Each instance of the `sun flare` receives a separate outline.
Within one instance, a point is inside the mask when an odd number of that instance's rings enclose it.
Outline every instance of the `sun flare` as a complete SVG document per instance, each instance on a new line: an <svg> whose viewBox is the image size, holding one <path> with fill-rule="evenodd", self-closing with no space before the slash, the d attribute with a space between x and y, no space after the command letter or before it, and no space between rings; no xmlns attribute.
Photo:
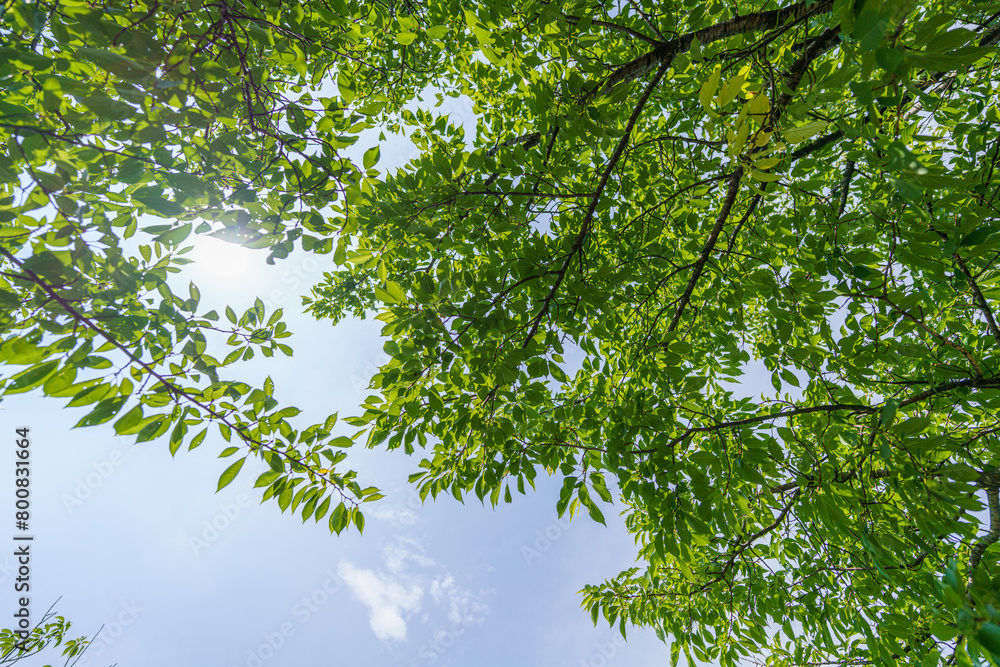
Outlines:
<svg viewBox="0 0 1000 667"><path fill-rule="evenodd" d="M261 259L255 251L236 244L214 238L202 237L195 242L194 249L189 256L196 262L195 266L197 271L201 272L208 278L216 280L231 282L243 280L249 277L255 264L259 263Z"/></svg>

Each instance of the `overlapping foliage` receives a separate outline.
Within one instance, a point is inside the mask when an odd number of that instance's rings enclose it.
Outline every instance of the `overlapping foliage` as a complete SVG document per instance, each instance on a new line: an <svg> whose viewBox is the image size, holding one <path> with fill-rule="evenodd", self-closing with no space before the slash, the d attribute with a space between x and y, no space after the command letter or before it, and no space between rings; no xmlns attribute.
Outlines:
<svg viewBox="0 0 1000 667"><path fill-rule="evenodd" d="M387 83L393 72L378 56L384 30L371 20L363 40L340 6L311 3L308 17L300 6L185 3L93 3L71 2L6 4L0 77L0 131L6 147L0 166L3 181L0 290L4 341L0 357L6 365L26 367L4 379L5 395L42 387L45 394L92 408L79 425L114 422L115 431L145 441L168 435L171 449L199 446L212 422L236 445L222 454L237 457L219 484L232 480L249 452L264 457L273 469L259 480L284 508L302 508L305 517L327 518L338 533L352 521L363 526L357 503L375 494L335 468L345 455L329 448L335 418L298 430L289 421L299 410L276 405L270 380L258 388L219 375L227 365L258 355L291 354L280 312L266 313L262 301L242 314L201 311L197 286L176 294L166 280L186 262L184 241L202 232L269 250L273 259L287 256L296 242L310 252L330 253L334 242L320 209L363 176L341 153L370 122L338 99L308 91L347 62L364 62L357 75ZM208 348L211 339L226 341L229 349ZM396 82L393 88L406 96L406 85Z"/></svg>
<svg viewBox="0 0 1000 667"><path fill-rule="evenodd" d="M281 320L255 309L225 326L164 283L190 230L241 235L280 258L297 242L308 252L329 252L336 267L308 300L314 314L335 319L378 311L392 360L372 379L375 393L349 421L371 445L418 453L420 494L509 501L543 473L564 477L559 512L622 510L639 547L639 566L583 592L595 620L656 627L678 658L777 664L963 664L1000 659L998 368L997 286L1000 102L996 93L1000 6L977 2L658 3L638 0L623 3L230 3L12 5L6 14L3 129L7 136L3 361L28 367L6 379L5 391L43 390L96 408L83 423L109 421L134 398L142 402L115 422L118 431L197 444L204 423L213 421L275 467L259 481L283 506L321 517L339 496L331 527L361 522L356 502L378 494L360 487L331 448L333 419L297 432L265 388L224 380L221 369L253 350L274 351ZM421 155L396 174L377 179L372 150L359 169L339 157L358 132L376 125L408 135ZM436 94L464 99L476 114L475 137L420 100ZM237 347L220 362L204 346L220 328ZM147 244L141 259L123 241L134 233ZM109 375L75 384L76 373L104 368ZM144 212L167 220L151 227Z"/></svg>

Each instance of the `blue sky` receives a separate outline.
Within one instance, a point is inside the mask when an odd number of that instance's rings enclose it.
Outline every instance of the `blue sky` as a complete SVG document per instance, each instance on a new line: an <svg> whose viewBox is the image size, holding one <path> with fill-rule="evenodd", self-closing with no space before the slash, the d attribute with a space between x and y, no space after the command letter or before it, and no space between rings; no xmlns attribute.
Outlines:
<svg viewBox="0 0 1000 667"><path fill-rule="evenodd" d="M579 516L571 523L554 515L559 479L541 483L537 492L496 509L446 498L423 506L405 480L420 459L360 449L349 458L363 482L384 488L387 498L368 506L365 534L331 535L324 526L282 514L275 503L260 504L260 492L250 487L263 464L248 464L234 483L216 495L216 480L228 461L215 458L224 445L217 433L196 450L170 457L165 441L133 445L130 438L116 437L110 425L80 430L70 428L85 413L30 393L5 399L0 414L10 489L13 481L13 430L28 425L32 434L32 612L37 618L61 595L57 610L71 620L78 635L100 633L81 665L260 667L361 664L408 667L434 665L644 666L665 664L668 650L647 630L632 630L627 644L608 626L593 627L576 592L634 564L635 547L615 512L606 512L608 528ZM259 295L269 307L285 307L294 358L257 358L238 369L240 377L259 381L270 374L280 402L303 408L302 423L312 423L337 410L343 417L357 412L369 377L383 358L376 321L348 321L334 327L301 314L298 299L327 267L328 259L295 255L269 268L263 251L250 251L212 241L198 241L192 256L198 260L184 277L200 285L205 310L229 303L240 313ZM0 582L10 623L14 609L13 556L0 557Z"/></svg>

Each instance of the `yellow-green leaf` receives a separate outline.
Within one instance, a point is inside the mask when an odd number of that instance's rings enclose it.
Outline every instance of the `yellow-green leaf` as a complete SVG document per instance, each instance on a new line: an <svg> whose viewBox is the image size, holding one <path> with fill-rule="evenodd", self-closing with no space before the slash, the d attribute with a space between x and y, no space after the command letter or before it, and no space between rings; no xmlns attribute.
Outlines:
<svg viewBox="0 0 1000 667"><path fill-rule="evenodd" d="M783 140L791 144L799 143L809 139L825 129L830 124L826 121L816 120L802 125L785 129L782 133Z"/></svg>

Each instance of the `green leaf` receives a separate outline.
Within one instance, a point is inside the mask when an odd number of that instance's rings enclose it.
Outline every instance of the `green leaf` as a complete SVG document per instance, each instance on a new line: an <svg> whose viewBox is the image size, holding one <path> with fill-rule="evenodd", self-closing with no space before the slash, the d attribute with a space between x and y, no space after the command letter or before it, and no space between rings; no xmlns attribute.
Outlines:
<svg viewBox="0 0 1000 667"><path fill-rule="evenodd" d="M246 457L243 457L232 464L223 472L219 479L217 490L217 492L229 485L237 475L245 462Z"/></svg>
<svg viewBox="0 0 1000 667"><path fill-rule="evenodd" d="M91 412L80 420L74 427L77 428L91 426L107 422L115 416L124 405L128 398L127 396L120 396L100 401Z"/></svg>
<svg viewBox="0 0 1000 667"><path fill-rule="evenodd" d="M280 477L282 473L272 470L268 470L261 474L256 481L254 485L255 488L267 487Z"/></svg>
<svg viewBox="0 0 1000 667"><path fill-rule="evenodd" d="M116 421L114 425L116 433L123 435L136 433L140 430L143 419L143 411L141 406L137 405Z"/></svg>
<svg viewBox="0 0 1000 667"><path fill-rule="evenodd" d="M338 534L343 530L346 525L345 514L346 508L343 502L338 504L338 505L330 515L329 523L330 531Z"/></svg>
<svg viewBox="0 0 1000 667"><path fill-rule="evenodd" d="M327 513L329 509L331 502L330 496L327 496L319 505L315 511L314 516L314 520L318 523Z"/></svg>
<svg viewBox="0 0 1000 667"><path fill-rule="evenodd" d="M52 374L56 371L59 366L59 361L49 361L21 372L13 376L11 383L6 388L4 393L12 394L27 391L40 385Z"/></svg>
<svg viewBox="0 0 1000 667"><path fill-rule="evenodd" d="M712 104L719 86L721 75L721 66L716 65L712 72L702 86L699 95L699 99L702 106L706 111L712 111Z"/></svg>
<svg viewBox="0 0 1000 667"><path fill-rule="evenodd" d="M341 68L337 75L337 83L339 94L343 101L348 104L354 100L356 95L352 77L347 68Z"/></svg>
<svg viewBox="0 0 1000 667"><path fill-rule="evenodd" d="M793 144L803 142L813 137L823 131L830 124L826 121L818 121L813 121L794 127L785 128L782 132L782 137L788 143Z"/></svg>
<svg viewBox="0 0 1000 667"><path fill-rule="evenodd" d="M81 98L81 103L100 118L106 121L120 121L132 116L134 111L131 106L121 101L113 99L103 94L93 94Z"/></svg>
<svg viewBox="0 0 1000 667"><path fill-rule="evenodd" d="M387 304L392 305L402 304L406 302L406 293L400 285L392 281L386 281L384 287L376 286L374 289L375 297Z"/></svg>
<svg viewBox="0 0 1000 667"><path fill-rule="evenodd" d="M134 193L132 195L132 199L137 205L140 211L145 211L161 217L167 218L180 216L185 211L184 207L163 197L161 193L156 192L155 189ZM186 225L187 230L190 231L190 225Z"/></svg>
<svg viewBox="0 0 1000 667"><path fill-rule="evenodd" d="M149 76L149 70L137 62L125 56L107 50L88 47L81 47L77 49L77 53L106 70L127 81L140 81Z"/></svg>
<svg viewBox="0 0 1000 667"><path fill-rule="evenodd" d="M191 224L187 223L157 236L155 240L166 245L178 245L186 239L190 233L192 228Z"/></svg>
<svg viewBox="0 0 1000 667"><path fill-rule="evenodd" d="M435 26L431 26L425 29L425 34L431 39L440 40L445 38L448 34L448 28L444 25L439 25Z"/></svg>
<svg viewBox="0 0 1000 667"><path fill-rule="evenodd" d="M43 278L50 284L60 284L69 273L67 264L54 253L50 251L42 251L32 256L22 263L23 270L29 271Z"/></svg>
<svg viewBox="0 0 1000 667"><path fill-rule="evenodd" d="M595 503L591 502L587 507L590 518L595 521L603 525L607 525L605 519L602 513Z"/></svg>
<svg viewBox="0 0 1000 667"><path fill-rule="evenodd" d="M576 487L577 481L575 477L567 476L569 477L564 478L562 487L560 491L559 498L556 506L557 516L562 517L568 507L569 503L572 498L572 492Z"/></svg>
<svg viewBox="0 0 1000 667"><path fill-rule="evenodd" d="M193 438L189 446L189 451L194 449L198 447L204 440L207 434L207 429L208 428L204 429Z"/></svg>
<svg viewBox="0 0 1000 667"><path fill-rule="evenodd" d="M164 416L155 416L144 421L143 426L137 435L136 442L139 443L153 440L164 434L171 424L170 419Z"/></svg>
<svg viewBox="0 0 1000 667"><path fill-rule="evenodd" d="M880 413L880 423L883 427L890 425L893 421L900 405L900 401L895 399L891 399L886 401Z"/></svg>
<svg viewBox="0 0 1000 667"><path fill-rule="evenodd" d="M725 107L736 99L742 91L743 84L745 83L745 77L742 75L736 75L727 80L723 85L718 98L718 106Z"/></svg>
<svg viewBox="0 0 1000 667"><path fill-rule="evenodd" d="M692 59L697 60L695 61L702 59L702 44L697 35L695 35L691 40L689 50Z"/></svg>
<svg viewBox="0 0 1000 667"><path fill-rule="evenodd" d="M266 451L263 456L273 472L283 473L285 469L285 463L284 459L279 452L271 450L273 451Z"/></svg>
<svg viewBox="0 0 1000 667"><path fill-rule="evenodd" d="M171 434L169 445L169 449L171 456L174 456L183 443L184 436L187 431L187 425L183 421L179 421L174 428Z"/></svg>
<svg viewBox="0 0 1000 667"><path fill-rule="evenodd" d="M365 169L369 169L373 167L378 163L380 156L380 151L378 146L374 146L365 152L363 158L363 165Z"/></svg>
<svg viewBox="0 0 1000 667"><path fill-rule="evenodd" d="M982 226L974 230L962 238L960 243L960 247L966 247L978 245L987 241L996 232L996 228Z"/></svg>
<svg viewBox="0 0 1000 667"><path fill-rule="evenodd" d="M493 39L491 34L483 25L475 14L467 9L463 10L467 26L474 35L481 46L490 47L493 43Z"/></svg>
<svg viewBox="0 0 1000 667"><path fill-rule="evenodd" d="M977 631L975 636L977 641L986 649L995 656L1000 657L1000 626L991 622L984 622Z"/></svg>
<svg viewBox="0 0 1000 667"><path fill-rule="evenodd" d="M907 51L907 59L913 66L936 72L945 72L968 69L984 58L988 57L996 51L991 47L979 47L972 46L957 49L949 53L922 51Z"/></svg>
<svg viewBox="0 0 1000 667"><path fill-rule="evenodd" d="M328 443L331 447L344 448L349 448L353 446L354 442L350 437L344 436L339 436Z"/></svg>
<svg viewBox="0 0 1000 667"><path fill-rule="evenodd" d="M755 180L762 182L772 182L780 180L781 176L777 174L767 173L769 172L763 172L752 169L749 172L750 176Z"/></svg>

